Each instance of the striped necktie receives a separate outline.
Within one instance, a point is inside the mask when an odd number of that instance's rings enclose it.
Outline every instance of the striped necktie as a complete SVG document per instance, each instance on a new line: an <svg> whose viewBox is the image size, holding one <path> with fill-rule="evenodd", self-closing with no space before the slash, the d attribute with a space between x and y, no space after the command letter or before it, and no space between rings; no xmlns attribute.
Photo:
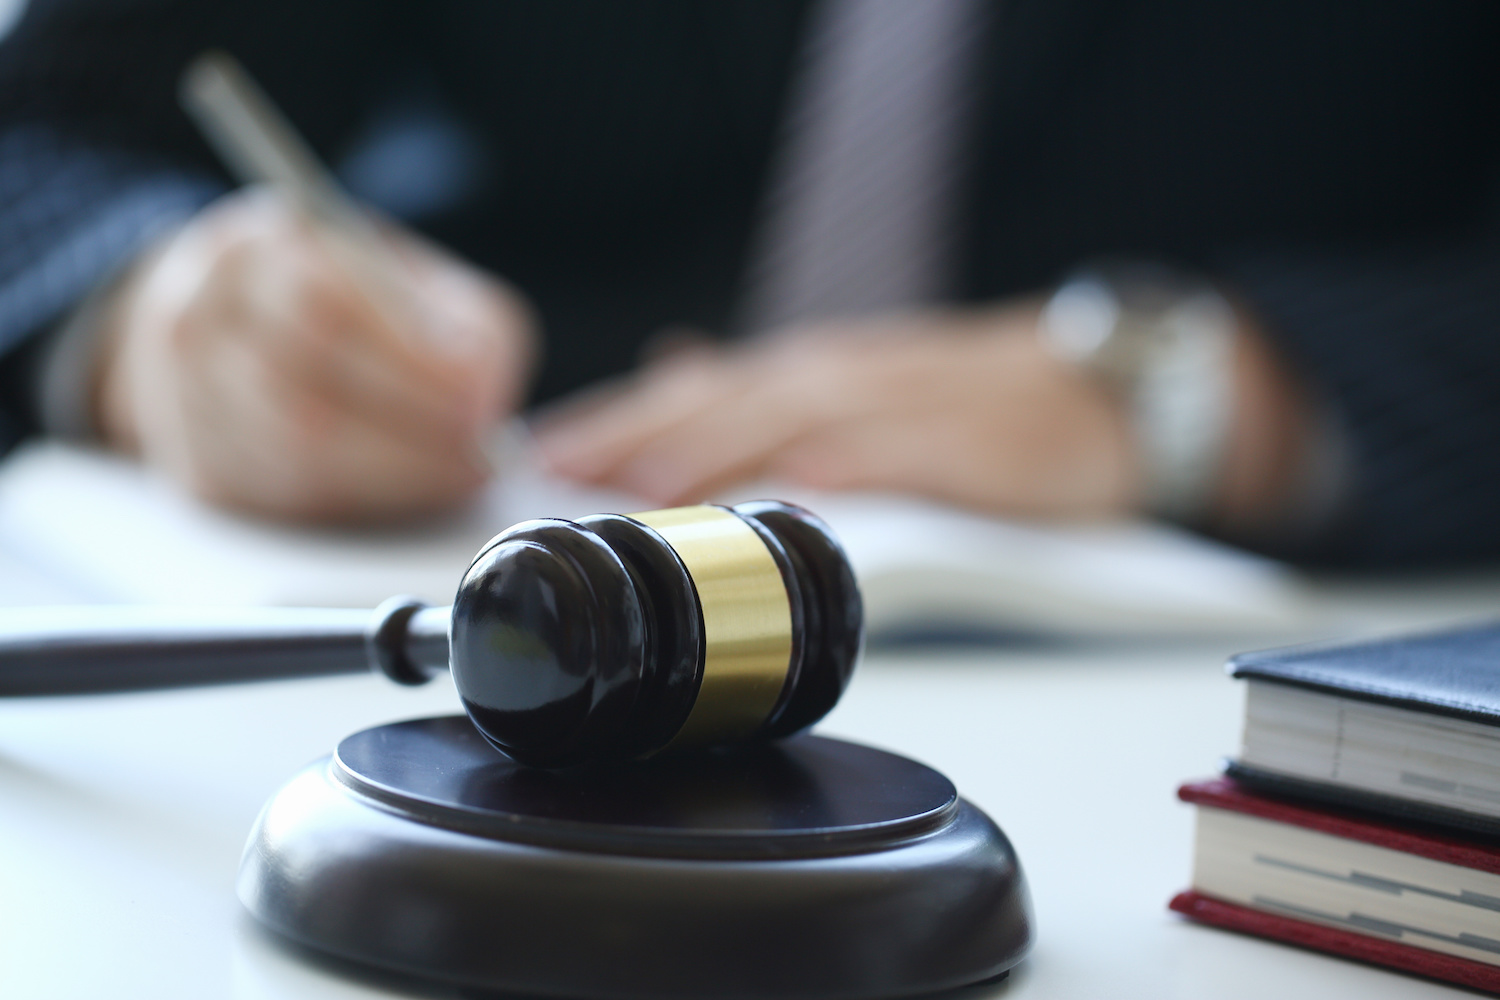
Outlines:
<svg viewBox="0 0 1500 1000"><path fill-rule="evenodd" d="M793 81L790 108L751 258L738 326L749 332L822 318L876 313L936 301L951 289L953 195L960 169L984 4L981 0L826 0L813 10L798 76Z"/></svg>

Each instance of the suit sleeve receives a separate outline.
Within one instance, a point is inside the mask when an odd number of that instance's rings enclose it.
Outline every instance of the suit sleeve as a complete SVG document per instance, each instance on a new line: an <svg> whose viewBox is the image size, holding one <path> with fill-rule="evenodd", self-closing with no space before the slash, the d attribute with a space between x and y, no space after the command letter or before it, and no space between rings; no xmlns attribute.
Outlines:
<svg viewBox="0 0 1500 1000"><path fill-rule="evenodd" d="M1344 432L1348 464L1343 503L1313 541L1284 555L1332 565L1397 568L1475 563L1500 559L1500 279L1500 240L1479 238L1468 244L1365 251L1309 250L1247 254L1229 263L1226 274L1308 384L1335 411Z"/></svg>
<svg viewBox="0 0 1500 1000"><path fill-rule="evenodd" d="M271 0L251 4L220 0L33 0L21 21L0 46L0 453L37 427L35 383L39 341L88 294L157 237L182 222L232 185L176 103L177 82L183 67L205 48L224 48L239 57L325 153L345 138L393 62L388 44L391 13L380 4Z"/></svg>

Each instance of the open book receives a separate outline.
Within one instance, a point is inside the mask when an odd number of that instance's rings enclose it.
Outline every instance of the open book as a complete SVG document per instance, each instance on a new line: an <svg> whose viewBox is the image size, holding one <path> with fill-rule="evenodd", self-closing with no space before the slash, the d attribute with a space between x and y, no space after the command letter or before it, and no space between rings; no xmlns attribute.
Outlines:
<svg viewBox="0 0 1500 1000"><path fill-rule="evenodd" d="M434 603L448 603L471 558L490 536L519 520L538 516L573 517L604 511L628 513L650 505L627 497L583 490L545 478L521 454L469 510L400 531L339 532L291 528L241 517L203 505L130 461L86 449L47 442L28 446L0 465L0 546L68 584L83 600L234 605L372 606L391 594L408 593ZM879 495L816 495L765 487L754 494L800 502L828 520L847 548L864 593L871 632L1034 632L1111 635L1276 631L1296 624L1301 614L1298 582L1286 568L1168 527L1142 523L1061 528L1029 525L987 518L932 503Z"/></svg>

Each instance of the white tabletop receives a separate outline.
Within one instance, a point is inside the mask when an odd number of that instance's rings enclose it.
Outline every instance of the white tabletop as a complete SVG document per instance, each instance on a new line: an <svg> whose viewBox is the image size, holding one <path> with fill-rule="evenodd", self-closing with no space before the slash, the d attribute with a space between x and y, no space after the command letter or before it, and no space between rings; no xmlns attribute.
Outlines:
<svg viewBox="0 0 1500 1000"><path fill-rule="evenodd" d="M1235 751L1241 693L1220 667L1233 642L1212 642L881 652L866 658L849 693L820 730L893 749L939 768L1011 835L1030 880L1040 934L1036 948L1008 983L963 995L1064 998L1418 997L1465 994L1411 978L1185 923L1166 909L1167 900L1189 880L1192 813L1172 795L1179 781L1212 774L1221 756ZM259 807L289 775L354 730L391 720L459 709L446 679L415 691L372 677L345 677L196 690L0 702L0 997L286 998L439 995L310 960L260 931L242 911L232 891L241 848ZM1492 584L1410 592L1405 605L1441 619L1492 601L1499 591ZM13 574L10 601L41 592ZM1369 600L1401 607L1401 592L1384 589Z"/></svg>

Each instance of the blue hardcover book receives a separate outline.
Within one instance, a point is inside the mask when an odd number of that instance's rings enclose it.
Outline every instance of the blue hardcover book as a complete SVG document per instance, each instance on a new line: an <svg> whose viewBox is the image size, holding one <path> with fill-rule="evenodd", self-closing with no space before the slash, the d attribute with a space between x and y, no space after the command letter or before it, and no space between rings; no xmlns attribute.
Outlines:
<svg viewBox="0 0 1500 1000"><path fill-rule="evenodd" d="M1390 816L1500 837L1500 624L1486 625L1396 639L1262 651L1235 656L1228 664L1231 675L1248 682L1244 735L1239 756L1226 767L1232 777L1262 791L1359 808Z"/></svg>

